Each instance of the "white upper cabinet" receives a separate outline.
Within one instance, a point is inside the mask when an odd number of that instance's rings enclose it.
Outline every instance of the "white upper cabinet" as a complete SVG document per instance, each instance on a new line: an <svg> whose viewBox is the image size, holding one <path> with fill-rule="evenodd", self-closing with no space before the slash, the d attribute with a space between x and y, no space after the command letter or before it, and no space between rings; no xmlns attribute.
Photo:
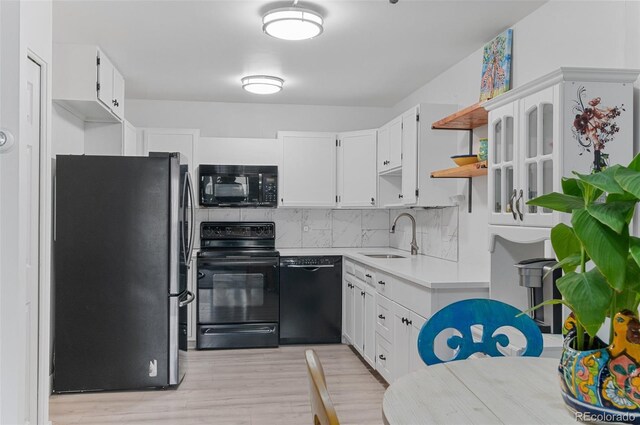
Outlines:
<svg viewBox="0 0 640 425"><path fill-rule="evenodd" d="M402 166L402 157L403 153L402 150L403 146L402 141L402 116L400 116L388 123L389 131L389 151L387 169L395 169Z"/></svg>
<svg viewBox="0 0 640 425"><path fill-rule="evenodd" d="M414 205L417 203L418 193L418 118L419 111L418 107L414 107L402 115L401 135L402 157L401 161L402 165L402 185L401 202L406 205Z"/></svg>
<svg viewBox="0 0 640 425"><path fill-rule="evenodd" d="M107 107L113 110L114 104L112 103L113 99L113 95L114 83L113 79L114 73L114 66L106 55L102 51L98 50L97 53L97 79L98 77L97 93L98 99Z"/></svg>
<svg viewBox="0 0 640 425"><path fill-rule="evenodd" d="M188 165L189 170L194 177L196 175L197 153L197 148L200 131L191 129L172 129L146 128L142 130L143 144L143 153L145 156L152 152L179 152L182 156L181 160Z"/></svg>
<svg viewBox="0 0 640 425"><path fill-rule="evenodd" d="M383 174L397 170L401 167L402 153L402 115L394 119L382 127L378 131L378 172Z"/></svg>
<svg viewBox="0 0 640 425"><path fill-rule="evenodd" d="M337 199L339 207L374 207L376 203L377 191L376 148L376 130L359 131L338 134L337 165L338 174L337 178L338 186Z"/></svg>
<svg viewBox="0 0 640 425"><path fill-rule="evenodd" d="M633 157L633 83L638 75L638 71L602 69L563 68L485 103L484 107L489 111L489 171L488 186L489 222L492 226L491 235L499 234L515 241L539 240L545 236L533 229L548 229L564 219L560 214L547 209L525 204L531 199L553 192L562 192L562 177L573 177L573 171L589 175L596 167L617 164L626 165ZM513 233L511 229L524 226L530 230Z"/></svg>
<svg viewBox="0 0 640 425"><path fill-rule="evenodd" d="M517 199L521 201L516 204L516 211L524 226L551 226L553 222L551 210L525 205L528 201L541 195L553 192L554 170L554 141L559 139L559 121L557 105L559 95L557 86L548 88L523 98L520 103L521 127L518 134L523 142L518 150L519 159L517 163L522 166L518 173L518 179L522 194L518 193Z"/></svg>
<svg viewBox="0 0 640 425"><path fill-rule="evenodd" d="M517 155L515 151L517 147L515 142L516 128L515 114L516 104L507 104L489 113L489 136L490 144L488 150L489 176L489 196L490 224L511 224L517 220L517 214L514 203L517 196L518 183L515 179L518 175L514 159Z"/></svg>
<svg viewBox="0 0 640 425"><path fill-rule="evenodd" d="M280 206L305 207L334 207L336 203L336 151L337 139L335 133L291 132L279 132L278 137L282 142L283 150L282 165L279 170L280 184Z"/></svg>
<svg viewBox="0 0 640 425"><path fill-rule="evenodd" d="M451 167L451 156L456 154L458 145L456 135L451 132L432 130L430 123L445 115L452 113L458 108L454 105L430 104L419 104L405 112L384 126L379 131L378 165L380 177L379 197L381 206L445 206L452 205L450 197L456 194L456 182L446 179L430 179L430 173L435 170ZM385 144L388 144L391 160L381 160L381 156L386 152Z"/></svg>
<svg viewBox="0 0 640 425"><path fill-rule="evenodd" d="M112 90L113 96L112 103L112 111L119 117L124 118L124 112L125 82L123 77L121 73L115 68L113 68L113 79Z"/></svg>
<svg viewBox="0 0 640 425"><path fill-rule="evenodd" d="M386 125L378 129L377 136L377 164L378 162L377 171L379 172L387 171L389 162L390 142L390 136L389 125Z"/></svg>
<svg viewBox="0 0 640 425"><path fill-rule="evenodd" d="M54 44L53 54L53 82L52 86L53 100L77 116L86 121L107 122L121 121L124 117L124 99L125 85L123 77L103 51L94 45L60 44Z"/></svg>

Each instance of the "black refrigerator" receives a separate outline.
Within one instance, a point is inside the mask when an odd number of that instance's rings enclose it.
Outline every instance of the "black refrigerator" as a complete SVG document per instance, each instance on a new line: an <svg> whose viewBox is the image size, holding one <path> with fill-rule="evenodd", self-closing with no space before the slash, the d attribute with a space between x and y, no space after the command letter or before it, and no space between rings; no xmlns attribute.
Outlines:
<svg viewBox="0 0 640 425"><path fill-rule="evenodd" d="M187 167L176 153L159 153L144 157L79 156L56 156L54 235L54 324L53 391L58 392L134 389L178 385L185 374L185 356L187 349L187 306L195 297L186 288L194 240L193 191Z"/></svg>

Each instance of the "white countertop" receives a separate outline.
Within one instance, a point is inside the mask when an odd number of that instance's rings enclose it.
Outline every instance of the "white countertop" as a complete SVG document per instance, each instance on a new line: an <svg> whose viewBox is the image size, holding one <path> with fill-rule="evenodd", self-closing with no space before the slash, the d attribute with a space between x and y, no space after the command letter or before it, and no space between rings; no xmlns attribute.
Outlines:
<svg viewBox="0 0 640 425"><path fill-rule="evenodd" d="M408 252L390 248L284 248L278 250L281 256L317 256L340 255L371 267L431 289L485 288L489 288L489 281L488 276L479 276L476 271L467 267L461 266L459 262L453 262L423 255L411 256ZM363 253L397 254L406 258L385 259L366 257Z"/></svg>

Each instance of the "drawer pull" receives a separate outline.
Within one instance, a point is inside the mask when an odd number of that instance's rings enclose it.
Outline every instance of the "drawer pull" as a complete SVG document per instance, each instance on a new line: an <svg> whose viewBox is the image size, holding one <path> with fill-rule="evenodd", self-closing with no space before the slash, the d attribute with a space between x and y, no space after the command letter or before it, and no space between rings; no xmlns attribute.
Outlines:
<svg viewBox="0 0 640 425"><path fill-rule="evenodd" d="M379 357L379 359L385 361L386 359L386 357L384 355L380 354Z"/></svg>
<svg viewBox="0 0 640 425"><path fill-rule="evenodd" d="M367 278L371 278L372 276L369 274L365 274L366 279Z"/></svg>
<svg viewBox="0 0 640 425"><path fill-rule="evenodd" d="M381 314L379 314L378 317L379 319L384 320L385 320L385 316Z"/></svg>
<svg viewBox="0 0 640 425"><path fill-rule="evenodd" d="M381 285L385 285L385 282L381 280L377 282L379 283L377 284Z"/></svg>

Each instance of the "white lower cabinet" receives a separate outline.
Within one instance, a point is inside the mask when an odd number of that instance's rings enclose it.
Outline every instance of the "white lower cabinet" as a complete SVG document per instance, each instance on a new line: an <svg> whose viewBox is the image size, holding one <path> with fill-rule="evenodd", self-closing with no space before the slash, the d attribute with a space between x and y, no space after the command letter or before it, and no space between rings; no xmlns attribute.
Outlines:
<svg viewBox="0 0 640 425"><path fill-rule="evenodd" d="M417 347L413 350L409 350L409 372L413 372L422 368L426 368L427 366L420 357L417 349L418 336L423 326L426 322L425 318L411 311L410 327L409 347Z"/></svg>
<svg viewBox="0 0 640 425"><path fill-rule="evenodd" d="M364 287L365 283L356 278L352 280L354 285L353 292L353 308L354 322L353 345L362 355L364 343L364 324L365 320L364 313Z"/></svg>
<svg viewBox="0 0 640 425"><path fill-rule="evenodd" d="M413 347L410 347L410 327L407 323L411 311L393 302L392 322L393 364L392 378L395 380L409 372L409 353Z"/></svg>
<svg viewBox="0 0 640 425"><path fill-rule="evenodd" d="M373 287L357 277L347 272L343 280L343 297L344 301L343 316L343 338L355 348L371 366L375 368L375 343L376 321L375 317L376 311L376 292ZM349 266L344 268L349 271Z"/></svg>
<svg viewBox="0 0 640 425"><path fill-rule="evenodd" d="M344 263L343 302L343 331L344 341L352 345L380 374L389 383L410 372L426 367L419 355L417 347L418 337L422 327L431 315L447 305L463 299L474 298L489 298L489 288L466 288L462 286L449 288L429 288L410 281L356 262L346 258ZM450 357L450 350L443 340L436 348L436 353L444 359Z"/></svg>
<svg viewBox="0 0 640 425"><path fill-rule="evenodd" d="M426 366L422 361L417 350L417 346L418 336L422 327L426 321L426 319L414 312L394 302L387 300L393 307L392 324L393 355L394 363L392 378L394 380L408 373L419 369Z"/></svg>
<svg viewBox="0 0 640 425"><path fill-rule="evenodd" d="M392 364L391 343L386 340L378 335L376 335L376 357L375 368L380 374L387 382L393 382L392 373L393 368Z"/></svg>
<svg viewBox="0 0 640 425"><path fill-rule="evenodd" d="M375 321L376 301L376 293L374 289L368 285L364 285L363 310L364 323L363 340L363 345L362 354L366 361L373 367L375 367L375 357L376 353L375 349L376 319Z"/></svg>
<svg viewBox="0 0 640 425"><path fill-rule="evenodd" d="M354 288L353 281L355 278L351 276L345 276L343 283L343 306L344 304L343 313L343 334L346 341L350 344L354 344Z"/></svg>

